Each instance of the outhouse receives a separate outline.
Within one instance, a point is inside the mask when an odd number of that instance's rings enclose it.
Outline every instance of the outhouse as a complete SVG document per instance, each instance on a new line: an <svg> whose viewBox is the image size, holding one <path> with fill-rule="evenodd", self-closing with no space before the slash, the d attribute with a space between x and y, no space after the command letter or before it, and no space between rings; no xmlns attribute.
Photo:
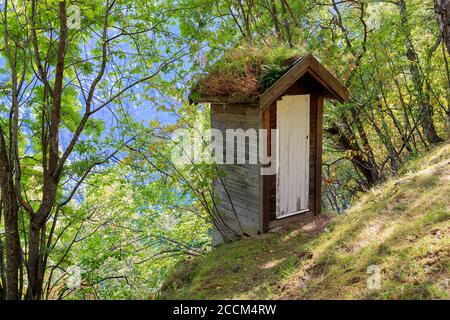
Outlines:
<svg viewBox="0 0 450 320"><path fill-rule="evenodd" d="M261 129L266 129L267 136L263 143L269 157L275 152L277 156L276 170L268 174L261 171L269 164L259 163L227 163L218 165L222 173L214 182L215 204L220 215L220 223L216 224L216 230L213 241L216 245L226 239L231 239L245 235L255 235L266 232L273 228L294 222L307 212L317 214L321 212L323 107L325 99L332 99L341 103L348 101L350 92L310 54L298 59L279 79L257 97L214 97L195 94L190 96L195 103L209 103L211 107L211 127L222 131L225 138L227 129L241 129L241 133L252 129L259 133ZM261 135L258 140L246 139L245 154L248 160L254 143L260 145ZM228 141L224 141L223 152L233 152L234 159L238 150L230 150Z"/></svg>

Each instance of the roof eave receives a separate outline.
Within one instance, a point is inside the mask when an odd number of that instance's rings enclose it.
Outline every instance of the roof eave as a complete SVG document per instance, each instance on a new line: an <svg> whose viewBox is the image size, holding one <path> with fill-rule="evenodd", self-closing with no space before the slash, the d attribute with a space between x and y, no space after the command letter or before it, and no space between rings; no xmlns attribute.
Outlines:
<svg viewBox="0 0 450 320"><path fill-rule="evenodd" d="M262 110L269 105L285 92L292 85L307 73L314 77L331 95L334 98L341 103L348 102L349 100L349 93L346 87L345 87L327 70L310 54L300 59L286 74L285 74L279 79L260 96L260 106Z"/></svg>
<svg viewBox="0 0 450 320"><path fill-rule="evenodd" d="M243 96L236 96L218 97L196 96L198 95L192 96L190 94L189 98L189 102L192 104L204 103L221 104L239 104L258 105L260 101L260 97L258 96L249 97Z"/></svg>

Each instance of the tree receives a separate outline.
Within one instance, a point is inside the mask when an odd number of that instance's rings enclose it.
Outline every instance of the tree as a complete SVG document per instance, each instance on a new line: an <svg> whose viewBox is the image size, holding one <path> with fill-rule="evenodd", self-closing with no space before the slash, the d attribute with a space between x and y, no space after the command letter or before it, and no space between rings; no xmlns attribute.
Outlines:
<svg viewBox="0 0 450 320"><path fill-rule="evenodd" d="M450 131L449 4L443 0L380 1L364 0L323 1L255 0L185 0L151 1L109 0L105 1L5 0L0 6L0 240L0 298L28 299L84 297L130 297L132 288L140 291L137 278L147 276L151 285L157 286L160 279L137 266L133 270L134 278L125 279L118 269L127 267L121 259L137 262L146 260L144 254L157 257L171 256L167 265L178 261L172 255L189 255L203 251L208 225L223 226L209 183L213 176L221 176L208 165L179 168L167 158L172 146L169 142L174 127L190 127L207 110L181 103L194 73L221 57L225 48L231 48L244 44L263 49L285 47L313 53L351 90L351 101L344 105L329 103L325 106L324 172L325 196L331 208L341 212L348 207L354 195L397 173L405 161L442 140ZM60 283L70 275L69 267L74 264L85 269L84 288L72 291ZM153 120L138 124L133 108L145 106ZM168 231L154 224L163 217L183 222ZM150 271L167 264L151 259L143 263ZM135 232L144 238L127 245L121 244ZM168 123L157 122L154 118L162 113L172 115ZM105 227L112 223L126 231L120 235ZM132 219L131 224L111 215L128 209L122 216ZM117 291L115 295L97 288L100 282ZM108 260L113 267L104 273L97 268ZM83 244L99 252L98 257L83 250ZM138 197L143 195L154 204L153 208ZM117 190L117 195L101 198L110 190ZM128 194L134 198L126 207L124 203ZM190 235L190 228L198 228L198 234Z"/></svg>
<svg viewBox="0 0 450 320"><path fill-rule="evenodd" d="M444 43L448 54L450 54L450 22L449 24L450 18L450 2L447 0L435 0L435 7L434 5L435 10L436 18L438 22L441 34L442 40ZM447 115L447 122L448 130L450 130L450 105L449 102L445 111ZM447 61L445 56L445 62L448 78L447 76L448 91L450 91L450 81L449 70Z"/></svg>
<svg viewBox="0 0 450 320"><path fill-rule="evenodd" d="M243 10L234 10L227 16L226 11L216 6L221 18L235 23L238 37L247 42L250 37L254 46L288 46L311 52L333 71L351 91L351 102L344 106L326 106L326 142L333 146L334 160L347 159L355 169L352 178L356 180L356 185L363 189L369 188L397 172L407 157L442 141L443 129L442 116L448 117L450 75L446 55L439 54L441 45L440 36L436 34L437 26L433 18L435 14L430 11L432 1L372 1L368 0L324 1L271 1L257 0ZM437 1L436 10L442 14L446 7L443 1ZM227 1L227 7L236 8L237 2ZM331 161L334 165L342 161ZM346 172L342 172L343 176L349 177Z"/></svg>
<svg viewBox="0 0 450 320"><path fill-rule="evenodd" d="M133 132L120 132L120 122L127 118L126 105L149 102L150 92L171 90L171 80L166 77L190 52L190 36L179 37L173 29L179 10L176 2L155 3L151 1L127 1L117 0L76 2L73 6L67 1L19 1L5 1L2 7L2 67L0 71L5 89L2 95L0 134L0 181L2 212L4 218L6 263L4 284L7 299L42 299L46 267L60 211L77 195L80 187L95 168L107 163L134 139ZM109 128L110 133L104 131L104 121L108 118L117 125ZM135 94L145 97L136 103ZM182 74L181 67L175 78ZM26 292L22 291L27 281Z"/></svg>
<svg viewBox="0 0 450 320"><path fill-rule="evenodd" d="M399 7L401 20L401 25L405 34L406 50L406 55L410 65L410 70L417 99L419 105L419 109L421 120L420 122L427 140L430 144L436 144L443 141L438 135L435 128L433 117L433 107L430 103L430 94L424 91L425 80L424 80L422 71L420 69L417 53L412 42L407 9L405 0L399 0L397 3Z"/></svg>

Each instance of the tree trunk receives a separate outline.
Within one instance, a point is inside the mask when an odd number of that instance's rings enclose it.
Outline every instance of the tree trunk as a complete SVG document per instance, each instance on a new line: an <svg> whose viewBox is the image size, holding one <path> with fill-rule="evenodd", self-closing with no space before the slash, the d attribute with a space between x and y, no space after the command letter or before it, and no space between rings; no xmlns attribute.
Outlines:
<svg viewBox="0 0 450 320"><path fill-rule="evenodd" d="M381 129L379 125L378 125L374 116L371 117L372 125L381 142L382 142L386 149L388 158L391 164L391 169L394 174L400 169L401 161L399 155L390 137L391 136L383 114L382 107L383 106L379 105L381 122Z"/></svg>
<svg viewBox="0 0 450 320"><path fill-rule="evenodd" d="M48 167L44 176L42 201L39 208L30 221L28 245L29 246L28 257L28 285L27 298L39 301L42 297L43 287L43 279L45 271L44 258L44 254L45 246L41 245L45 240L45 223L56 203L56 196L61 170L59 154L59 143L61 112L61 106L64 76L64 58L66 53L67 35L67 22L66 1L60 1L59 6L60 34L56 57L56 63L54 85L51 96L50 131Z"/></svg>
<svg viewBox="0 0 450 320"><path fill-rule="evenodd" d="M274 26L274 30L276 38L279 40L281 36L281 30L278 18L278 14L276 5L274 0L272 0L271 3L271 11L272 19Z"/></svg>
<svg viewBox="0 0 450 320"><path fill-rule="evenodd" d="M419 63L417 55L412 42L411 41L411 33L409 27L406 4L404 0L400 0L398 3L400 10L401 22L406 38L406 55L409 62L409 66L413 81L414 89L419 107L420 120L420 124L427 140L431 144L436 144L443 141L438 135L434 125L433 116L433 107L430 102L429 94L423 90L423 87L425 80L419 67Z"/></svg>
<svg viewBox="0 0 450 320"><path fill-rule="evenodd" d="M434 5L436 17L439 25L442 39L448 54L450 54L450 0L435 0L435 5ZM450 104L449 104L446 111L447 119L447 126L448 138L450 141ZM450 92L450 75L447 74L448 84L448 89ZM448 68L447 59L444 51L444 57L446 65L447 72L449 72Z"/></svg>
<svg viewBox="0 0 450 320"><path fill-rule="evenodd" d="M433 112L434 114L433 108L430 103L428 97L424 102L420 104L419 112L421 117L421 125L427 140L430 144L436 144L444 141L437 133L434 125L433 118Z"/></svg>
<svg viewBox="0 0 450 320"><path fill-rule="evenodd" d="M349 159L355 168L357 170L363 175L366 180L364 184L368 188L369 188L377 184L381 180L381 176L378 171L376 164L367 157L363 155L366 154L362 151L358 144L355 136L351 130L347 122L343 121L342 123L334 123L332 127L325 129L327 133L334 137L337 145L335 149L339 149L352 152Z"/></svg>
<svg viewBox="0 0 450 320"><path fill-rule="evenodd" d="M446 110L447 121L446 125L448 134L447 140L450 141L450 106L449 105L449 109L447 112Z"/></svg>
<svg viewBox="0 0 450 320"><path fill-rule="evenodd" d="M436 17L440 28L442 39L447 49L448 53L450 53L450 0L435 0L435 5L434 5Z"/></svg>
<svg viewBox="0 0 450 320"><path fill-rule="evenodd" d="M20 245L20 240L18 226L18 207L17 198L15 192L14 184L11 167L7 155L4 133L0 126L0 178L1 200L3 205L4 223L5 227L6 277L6 299L11 300L15 300L19 299L18 292L18 275L20 260L20 254L21 250Z"/></svg>
<svg viewBox="0 0 450 320"><path fill-rule="evenodd" d="M288 44L290 48L293 48L293 45L291 31L291 27L288 20L287 15L287 10L285 0L281 0L282 10L283 15L284 27L286 35L286 39Z"/></svg>
<svg viewBox="0 0 450 320"><path fill-rule="evenodd" d="M6 296L6 289L5 287L7 282L6 279L6 274L5 263L4 256L5 258L4 251L4 243L2 239L3 234L0 234L0 300L5 300ZM1 224L2 216L2 212L3 208L0 208L0 222Z"/></svg>
<svg viewBox="0 0 450 320"><path fill-rule="evenodd" d="M29 244L28 270L28 282L29 280L28 296L27 298L31 300L40 300L42 295L42 285L40 285L39 276L42 266L40 262L41 251L40 248L40 229L38 225L33 222L30 224L28 246Z"/></svg>
<svg viewBox="0 0 450 320"><path fill-rule="evenodd" d="M18 229L18 209L17 204L12 198L9 204L4 203L5 211L6 251L6 273L7 277L6 296L6 300L19 300L18 291L19 286L18 279L18 274L20 262L20 241Z"/></svg>
<svg viewBox="0 0 450 320"><path fill-rule="evenodd" d="M19 300L18 291L19 285L18 280L18 276L20 261L20 240L18 228L18 204L17 204L13 186L9 182L5 185L2 180L1 197L3 205L5 226L5 242L6 264L6 300Z"/></svg>

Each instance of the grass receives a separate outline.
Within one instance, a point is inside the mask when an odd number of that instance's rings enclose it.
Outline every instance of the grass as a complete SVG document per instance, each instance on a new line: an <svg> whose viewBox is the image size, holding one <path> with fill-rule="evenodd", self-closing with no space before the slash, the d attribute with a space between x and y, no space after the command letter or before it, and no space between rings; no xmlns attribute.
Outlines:
<svg viewBox="0 0 450 320"><path fill-rule="evenodd" d="M162 288L161 298L168 299L450 299L450 145L444 145L425 156L417 159L404 168L402 176L391 180L367 193L345 214L331 216L331 222L311 231L310 224L298 225L259 237L223 245L204 256L184 263L175 268L171 277ZM369 289L367 284L372 278L367 268L379 268L381 278L380 287Z"/></svg>
<svg viewBox="0 0 450 320"><path fill-rule="evenodd" d="M274 48L265 47L259 48L248 45L244 45L225 51L221 59L207 66L204 74L200 75L197 80L197 85L192 89L191 98L197 95L205 97L256 97L282 76L299 57L299 49L291 49L283 46Z"/></svg>

